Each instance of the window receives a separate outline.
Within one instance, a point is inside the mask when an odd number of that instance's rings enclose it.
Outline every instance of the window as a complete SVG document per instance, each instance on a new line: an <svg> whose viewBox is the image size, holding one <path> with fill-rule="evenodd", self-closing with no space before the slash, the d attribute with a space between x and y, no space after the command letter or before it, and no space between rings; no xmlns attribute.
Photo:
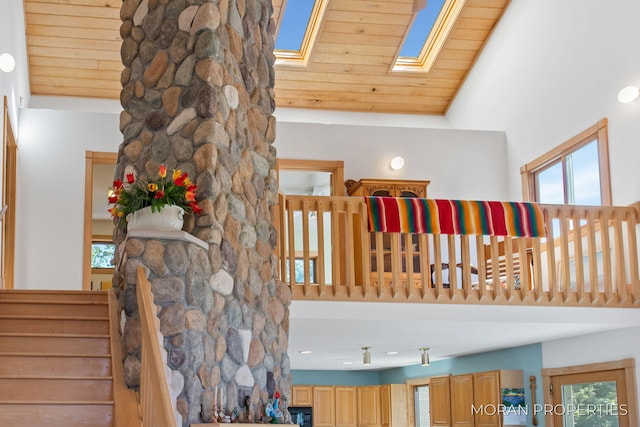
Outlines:
<svg viewBox="0 0 640 427"><path fill-rule="evenodd" d="M522 167L521 172L523 179L523 191L525 199L548 204L605 205L611 205L611 197L607 131L607 119L604 119L573 138Z"/></svg>
<svg viewBox="0 0 640 427"><path fill-rule="evenodd" d="M634 382L635 378L634 359L627 359L619 361L561 368L543 369L542 373L545 383L549 385L545 393L545 409L538 408L538 411L544 411L548 427L630 427L636 425L634 418L636 415Z"/></svg>
<svg viewBox="0 0 640 427"><path fill-rule="evenodd" d="M302 257L296 257L294 261L295 277L295 283L305 283L304 258ZM316 276L316 267L317 255L309 257L309 283L317 283ZM287 258L286 262L287 276L287 281L289 281L289 261Z"/></svg>
<svg viewBox="0 0 640 427"><path fill-rule="evenodd" d="M99 269L114 269L113 262L115 252L115 244L110 242L98 241L93 241L91 247L91 266L92 270Z"/></svg>
<svg viewBox="0 0 640 427"><path fill-rule="evenodd" d="M430 427L430 412L429 389L429 384L414 387L414 399L415 427Z"/></svg>
<svg viewBox="0 0 640 427"><path fill-rule="evenodd" d="M276 57L276 64L282 65L306 66L310 57L311 51L318 34L321 23L325 12L327 8L328 0L297 0L290 2L286 2L278 26L274 53Z"/></svg>

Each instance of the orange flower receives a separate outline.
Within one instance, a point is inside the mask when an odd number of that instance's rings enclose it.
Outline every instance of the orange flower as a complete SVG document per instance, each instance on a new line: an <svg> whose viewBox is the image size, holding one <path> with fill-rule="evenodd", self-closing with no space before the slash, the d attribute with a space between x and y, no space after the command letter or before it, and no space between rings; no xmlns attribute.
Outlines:
<svg viewBox="0 0 640 427"><path fill-rule="evenodd" d="M189 174L185 173L181 175L176 179L174 179L175 184L178 186L184 186L186 181L188 180L188 175Z"/></svg>
<svg viewBox="0 0 640 427"><path fill-rule="evenodd" d="M153 193L154 192L158 191L158 187L157 184L153 183L149 183L148 186L148 190Z"/></svg>
<svg viewBox="0 0 640 427"><path fill-rule="evenodd" d="M195 201L195 193L192 191L187 191L185 194L185 200L192 202Z"/></svg>
<svg viewBox="0 0 640 427"><path fill-rule="evenodd" d="M161 178L165 178L167 173L167 169L165 165L160 165L159 170L159 175Z"/></svg>
<svg viewBox="0 0 640 427"><path fill-rule="evenodd" d="M175 169L173 170L172 179L174 181L176 181L182 174L181 170L175 170Z"/></svg>

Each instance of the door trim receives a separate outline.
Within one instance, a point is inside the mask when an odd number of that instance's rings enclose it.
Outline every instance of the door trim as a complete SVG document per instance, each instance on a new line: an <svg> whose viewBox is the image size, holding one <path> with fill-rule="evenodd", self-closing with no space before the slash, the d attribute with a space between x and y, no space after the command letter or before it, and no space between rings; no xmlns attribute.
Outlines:
<svg viewBox="0 0 640 427"><path fill-rule="evenodd" d="M543 388L544 400L545 405L552 405L552 396L550 392L551 377L574 374L624 369L625 377L628 410L629 418L629 427L638 427L638 414L636 384L635 369L635 358L628 358L615 361L587 364L556 368L548 368L542 369ZM555 426L553 414L549 413L544 413L546 427L563 427L561 426Z"/></svg>

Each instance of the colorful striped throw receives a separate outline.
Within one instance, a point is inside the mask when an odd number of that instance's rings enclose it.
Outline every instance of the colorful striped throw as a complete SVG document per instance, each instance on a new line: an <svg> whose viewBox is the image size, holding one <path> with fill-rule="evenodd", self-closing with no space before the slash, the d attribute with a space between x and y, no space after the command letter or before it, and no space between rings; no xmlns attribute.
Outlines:
<svg viewBox="0 0 640 427"><path fill-rule="evenodd" d="M383 197L365 197L368 211L369 231L440 234L467 234L497 236L530 237L542 237L546 235L543 209L538 204L525 202L476 201Z"/></svg>

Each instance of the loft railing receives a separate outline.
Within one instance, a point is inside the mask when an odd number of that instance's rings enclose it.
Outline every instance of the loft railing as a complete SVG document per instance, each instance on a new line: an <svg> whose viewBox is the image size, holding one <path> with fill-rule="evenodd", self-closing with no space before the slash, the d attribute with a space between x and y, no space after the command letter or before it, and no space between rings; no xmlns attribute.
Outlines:
<svg viewBox="0 0 640 427"><path fill-rule="evenodd" d="M153 295L151 291L151 285L145 275L144 270L140 267L137 271L136 291L138 301L142 332L141 355L140 402L140 409L143 426L159 426L174 427L178 425L170 394L166 371L166 361L162 357L160 339L160 326L157 314L157 307L153 301Z"/></svg>
<svg viewBox="0 0 640 427"><path fill-rule="evenodd" d="M468 235L441 235L368 232L364 199L352 197L293 196L280 195L278 217L279 279L290 284L294 299L323 300L542 305L640 307L640 288L638 248L638 204L627 207L598 207L555 205L543 205L548 236L541 238L524 238Z"/></svg>

